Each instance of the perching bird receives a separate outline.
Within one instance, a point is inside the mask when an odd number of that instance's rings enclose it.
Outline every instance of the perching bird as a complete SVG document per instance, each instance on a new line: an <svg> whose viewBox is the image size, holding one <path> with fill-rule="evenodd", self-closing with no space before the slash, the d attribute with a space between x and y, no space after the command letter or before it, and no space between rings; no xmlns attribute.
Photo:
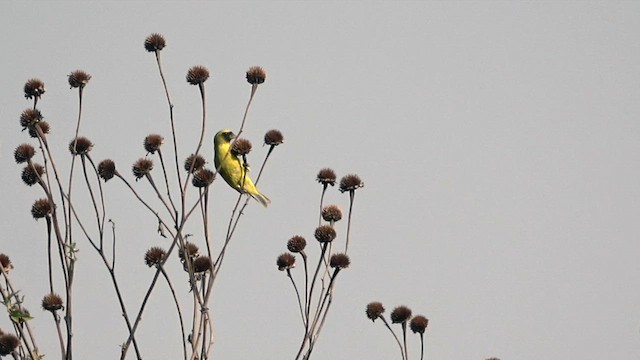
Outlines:
<svg viewBox="0 0 640 360"><path fill-rule="evenodd" d="M245 167L240 159L230 151L231 147L230 141L236 137L231 130L225 129L219 131L214 138L214 161L216 169L219 169L219 173L230 186L239 192L248 194L265 207L270 203L270 199L258 190L251 179L248 174L245 174Z"/></svg>

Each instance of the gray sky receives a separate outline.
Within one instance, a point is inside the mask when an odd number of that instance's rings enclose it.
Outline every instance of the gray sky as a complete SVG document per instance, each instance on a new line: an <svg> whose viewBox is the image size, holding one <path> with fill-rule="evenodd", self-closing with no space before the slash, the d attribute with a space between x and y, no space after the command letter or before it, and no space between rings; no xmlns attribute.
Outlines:
<svg viewBox="0 0 640 360"><path fill-rule="evenodd" d="M205 155L212 158L211 136L221 128L237 129L250 91L243 74L253 64L269 71L251 110L245 135L255 144L251 164L258 165L265 150L259 146L265 130L279 128L287 140L275 153L259 186L273 201L267 210L252 202L231 247L213 301L217 335L216 359L293 358L302 335L292 286L274 264L289 237L298 233L312 240L321 188L314 180L319 168L330 166L340 175L357 172L367 185L357 193L350 251L352 265L339 279L333 308L314 354L317 359L397 359L397 347L384 327L365 318L364 306L377 299L390 310L401 303L430 318L426 357L430 359L622 359L640 359L640 240L640 157L640 89L639 2L187 2L4 2L0 5L1 55L0 115L4 121L0 138L0 219L0 251L9 254L16 266L13 275L34 314L39 343L50 359L57 357L54 326L38 304L47 287L45 222L33 222L28 209L41 193L22 184L11 153L18 144L32 141L19 129L18 114L31 104L22 97L24 81L35 76L46 82L47 91L39 105L50 124L60 166L66 170L77 109L77 93L68 89L66 75L79 68L94 75L86 90L82 134L94 141L93 159L113 158L123 174L145 152L140 143L147 134L157 132L169 138L168 114L153 56L143 51L143 39L152 32L164 33L168 44L162 55L174 102L183 157L194 150L200 115L198 91L183 80L189 66L203 64L213 72L207 86L209 117ZM127 335L106 272L85 240L79 239L76 317L77 358L114 359ZM136 308L153 273L142 262L145 249L169 242L156 236L154 221L116 181L106 184L108 215L118 225L119 273L131 312ZM146 360L181 357L175 318L165 285L159 287L139 334ZM222 237L236 195L220 181L214 186L213 237ZM348 197L333 189L327 200L346 209ZM174 263L174 279L184 291L187 283ZM411 358L419 358L417 338L410 337ZM145 183L135 185L152 199ZM1 318L0 328L9 328L8 319Z"/></svg>

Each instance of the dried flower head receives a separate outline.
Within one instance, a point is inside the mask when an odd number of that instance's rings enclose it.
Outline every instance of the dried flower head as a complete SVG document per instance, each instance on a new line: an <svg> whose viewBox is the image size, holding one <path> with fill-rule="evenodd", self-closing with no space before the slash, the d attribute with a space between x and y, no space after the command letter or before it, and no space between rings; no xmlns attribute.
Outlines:
<svg viewBox="0 0 640 360"><path fill-rule="evenodd" d="M211 259L207 256L198 256L193 262L193 269L195 273L199 273L207 271L211 269L212 268L212 264Z"/></svg>
<svg viewBox="0 0 640 360"><path fill-rule="evenodd" d="M41 165L37 163L33 163L24 167L22 172L21 177L23 181L26 185L31 186L37 183L45 171L45 168Z"/></svg>
<svg viewBox="0 0 640 360"><path fill-rule="evenodd" d="M82 70L76 70L71 73L68 77L68 82L72 89L73 88L84 88L91 78L91 75Z"/></svg>
<svg viewBox="0 0 640 360"><path fill-rule="evenodd" d="M413 317L410 322L410 328L414 334L415 333L424 334L425 331L428 325L429 320L425 317L421 315L416 315L418 316Z"/></svg>
<svg viewBox="0 0 640 360"><path fill-rule="evenodd" d="M292 237L292 238L288 240L287 245L288 250L294 253L298 253L302 251L303 251L306 246L306 239L301 236L296 235Z"/></svg>
<svg viewBox="0 0 640 360"><path fill-rule="evenodd" d="M330 258L330 267L339 269L343 269L348 268L350 264L350 261L349 256L343 253L335 253L337 254L333 254Z"/></svg>
<svg viewBox="0 0 640 360"><path fill-rule="evenodd" d="M385 309L382 303L378 302L372 302L367 305L366 309L366 313L367 317L373 321L374 321L384 313Z"/></svg>
<svg viewBox="0 0 640 360"><path fill-rule="evenodd" d="M189 257L193 258L198 256L198 252L199 250L198 246L193 243L187 241L184 246L184 248L180 248L179 251L179 256L182 261L186 260L185 259L185 252Z"/></svg>
<svg viewBox="0 0 640 360"><path fill-rule="evenodd" d="M159 51L163 49L166 45L165 39L161 34L157 33L153 33L147 37L144 42L144 46L147 51L152 52Z"/></svg>
<svg viewBox="0 0 640 360"><path fill-rule="evenodd" d="M194 174L192 181L193 186L200 188L203 188L208 186L214 181L215 177L215 173L212 171L208 169L203 168L199 170Z"/></svg>
<svg viewBox="0 0 640 360"><path fill-rule="evenodd" d="M192 66L188 71L186 78L187 82L193 85L197 85L203 83L208 79L210 75L208 69L203 66Z"/></svg>
<svg viewBox="0 0 640 360"><path fill-rule="evenodd" d="M20 125L24 128L22 129L27 128L34 125L43 119L43 117L41 113L38 109L34 109L28 108L30 109L26 109L21 113L20 118Z"/></svg>
<svg viewBox="0 0 640 360"><path fill-rule="evenodd" d="M190 154L186 159L184 163L184 168L186 171L190 171L195 172L200 169L204 166L206 162L204 158L200 155L198 155Z"/></svg>
<svg viewBox="0 0 640 360"><path fill-rule="evenodd" d="M320 242L322 243L326 243L331 242L335 239L336 235L337 235L335 229L331 226L327 225L324 225L317 227L314 233L315 238Z"/></svg>
<svg viewBox="0 0 640 360"><path fill-rule="evenodd" d="M276 146L281 144L284 142L284 138L282 134L279 130L275 129L271 129L265 133L264 140L265 145Z"/></svg>
<svg viewBox="0 0 640 360"><path fill-rule="evenodd" d="M145 252L144 260L147 266L151 267L160 264L164 258L166 254L165 250L159 247L150 247L152 248L148 249L146 253Z"/></svg>
<svg viewBox="0 0 640 360"><path fill-rule="evenodd" d="M390 317L392 321L392 323L404 323L409 320L410 317L411 319L412 312L408 307L404 306L398 306L391 312Z"/></svg>
<svg viewBox="0 0 640 360"><path fill-rule="evenodd" d="M98 172L100 177L105 180L105 182L113 178L116 173L116 169L114 161L110 159L105 159L98 164Z"/></svg>
<svg viewBox="0 0 640 360"><path fill-rule="evenodd" d="M329 185L334 186L336 181L336 176L335 171L329 168L324 168L319 171L319 172L317 176L317 181L324 185L325 186Z"/></svg>
<svg viewBox="0 0 640 360"><path fill-rule="evenodd" d="M341 192L351 191L355 191L355 190L364 186L364 184L358 176L354 174L350 174L341 178L339 188Z"/></svg>
<svg viewBox="0 0 640 360"><path fill-rule="evenodd" d="M35 150L33 146L25 143L18 146L14 151L14 158L16 162L18 164L26 162L32 158L35 154Z"/></svg>
<svg viewBox="0 0 640 360"><path fill-rule="evenodd" d="M10 259L6 254L2 253L0 253L0 265L4 270L6 272L11 271L9 270L13 269L13 265ZM1 332L0 334L1 336Z"/></svg>
<svg viewBox="0 0 640 360"><path fill-rule="evenodd" d="M93 144L88 138L84 137L79 137L70 141L69 146L69 150L72 155L85 155L92 150Z"/></svg>
<svg viewBox="0 0 640 360"><path fill-rule="evenodd" d="M42 134L49 134L50 130L50 126L48 122L42 120L31 126L28 129L28 130L30 137L35 138L39 137L38 136L37 127L41 130Z"/></svg>
<svg viewBox="0 0 640 360"><path fill-rule="evenodd" d="M323 219L326 221L333 223L338 221L342 219L342 212L340 208L336 205L328 205L322 209L322 213L321 214Z"/></svg>
<svg viewBox="0 0 640 360"><path fill-rule="evenodd" d="M55 293L49 293L43 297L41 304L43 309L49 311L54 312L63 308L63 301L61 297L57 294Z"/></svg>
<svg viewBox="0 0 640 360"><path fill-rule="evenodd" d="M46 91L44 83L40 79L32 78L27 81L24 86L24 90L25 98L29 99L34 98L38 99Z"/></svg>
<svg viewBox="0 0 640 360"><path fill-rule="evenodd" d="M0 356L5 356L11 354L18 346L20 342L18 338L15 335L11 334L4 334L0 336Z"/></svg>
<svg viewBox="0 0 640 360"><path fill-rule="evenodd" d="M132 172L136 179L137 180L147 175L153 168L153 162L151 159L145 158L140 158L133 164L132 168Z"/></svg>
<svg viewBox="0 0 640 360"><path fill-rule="evenodd" d="M246 78L247 82L253 85L261 84L265 82L266 76L266 72L262 67L256 66L252 66L246 73Z"/></svg>
<svg viewBox="0 0 640 360"><path fill-rule="evenodd" d="M160 135L156 134L151 134L147 136L146 136L143 143L145 150L149 153L150 153L154 154L160 147L164 142L164 138Z"/></svg>
<svg viewBox="0 0 640 360"><path fill-rule="evenodd" d="M48 199L44 198L41 199L37 200L36 200L32 206L31 212L34 219L38 219L47 216L51 213L52 209L51 203L50 203Z"/></svg>
<svg viewBox="0 0 640 360"><path fill-rule="evenodd" d="M242 138L240 138L235 140L232 145L231 150L232 154L237 155L235 156L240 156L248 154L251 150L252 149L252 145L250 141L246 139Z"/></svg>
<svg viewBox="0 0 640 360"><path fill-rule="evenodd" d="M284 253L280 255L279 255L276 262L277 265L279 270L282 271L290 269L295 267L295 257L293 254L289 253Z"/></svg>

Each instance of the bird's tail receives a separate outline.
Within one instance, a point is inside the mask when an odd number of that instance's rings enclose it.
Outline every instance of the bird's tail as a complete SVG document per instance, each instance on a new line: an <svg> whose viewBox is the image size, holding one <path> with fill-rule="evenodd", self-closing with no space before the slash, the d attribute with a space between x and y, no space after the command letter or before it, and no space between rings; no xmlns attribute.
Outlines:
<svg viewBox="0 0 640 360"><path fill-rule="evenodd" d="M268 205L271 201L267 196L259 192L255 192L257 193L251 193L250 195L257 201L265 207L269 206Z"/></svg>

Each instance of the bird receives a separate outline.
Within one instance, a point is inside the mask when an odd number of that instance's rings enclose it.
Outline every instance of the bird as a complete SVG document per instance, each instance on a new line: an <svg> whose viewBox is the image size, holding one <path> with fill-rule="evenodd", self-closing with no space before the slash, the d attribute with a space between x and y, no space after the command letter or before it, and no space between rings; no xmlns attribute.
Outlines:
<svg viewBox="0 0 640 360"><path fill-rule="evenodd" d="M252 180L248 174L248 168L242 162L231 150L231 142L236 136L230 129L223 129L216 133L214 140L214 160L215 166L219 173L227 183L227 184L240 193L245 193L249 195L265 207L272 201L257 189Z"/></svg>

